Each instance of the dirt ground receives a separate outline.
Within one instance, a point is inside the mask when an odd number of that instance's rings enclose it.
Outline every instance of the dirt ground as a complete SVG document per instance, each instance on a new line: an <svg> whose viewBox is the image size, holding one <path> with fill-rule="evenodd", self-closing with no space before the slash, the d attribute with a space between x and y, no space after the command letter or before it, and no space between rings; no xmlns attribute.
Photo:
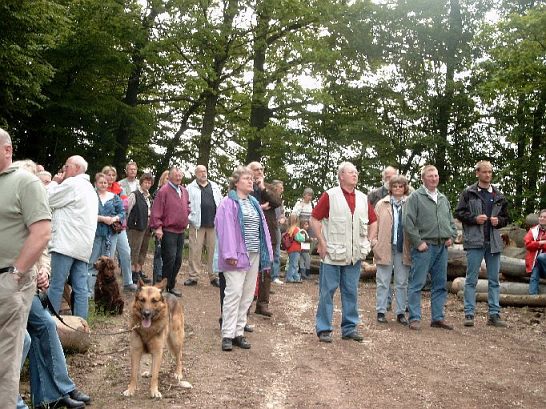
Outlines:
<svg viewBox="0 0 546 409"><path fill-rule="evenodd" d="M93 408L199 408L258 408L262 409L321 408L546 408L546 321L543 309L503 308L502 314L508 323L508 330L486 326L487 305L478 303L475 328L463 328L463 303L450 293L445 318L456 326L454 332L431 328L426 325L417 333L395 322L390 312L388 325L375 322L375 281L362 281L359 290L361 322L359 330L367 338L361 343L341 339L339 328L341 314L339 292L336 296L334 316L334 342L330 344L319 343L314 331L314 317L318 295L317 276L301 284L273 285L275 293L271 298L272 319L267 319L251 313L249 320L256 330L247 336L252 345L250 350L235 349L231 352L222 352L220 347L219 314L219 291L204 278L195 287L183 287L182 283L186 277L184 266L178 280L186 316L186 334L184 368L185 379L194 386L190 389L181 388L172 375L174 361L166 352L160 375L161 401L149 398L149 379L141 378L135 397L127 398L122 395L129 381L129 335L95 336L89 353L68 356L69 372L81 389L93 397ZM93 326L95 332L120 330L127 327L127 312L123 316L110 318ZM423 325L430 319L430 301L428 292L423 295ZM149 358L145 358L142 369L149 367Z"/></svg>

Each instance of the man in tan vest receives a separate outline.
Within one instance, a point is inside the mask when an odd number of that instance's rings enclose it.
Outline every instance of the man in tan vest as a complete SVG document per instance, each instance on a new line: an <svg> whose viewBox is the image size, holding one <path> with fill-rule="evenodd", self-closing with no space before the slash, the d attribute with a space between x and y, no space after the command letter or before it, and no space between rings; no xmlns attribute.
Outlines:
<svg viewBox="0 0 546 409"><path fill-rule="evenodd" d="M316 332L321 342L332 342L332 333L333 297L338 287L340 287L342 304L342 320L341 324L342 338L362 342L364 338L356 331L359 322L358 307L358 286L361 268L361 260L365 258L371 249L368 237L374 237L377 226L375 212L364 193L356 189L358 181L358 172L351 162L343 162L338 169L339 186L328 190L323 193L312 213L310 223L312 228L317 234L318 244L317 249L321 259L319 282L319 301L316 317Z"/></svg>

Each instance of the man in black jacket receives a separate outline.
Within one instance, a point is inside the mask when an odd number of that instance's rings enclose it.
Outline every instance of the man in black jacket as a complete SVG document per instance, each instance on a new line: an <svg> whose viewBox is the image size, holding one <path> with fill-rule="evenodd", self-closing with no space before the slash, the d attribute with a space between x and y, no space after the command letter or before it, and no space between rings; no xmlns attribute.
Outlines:
<svg viewBox="0 0 546 409"><path fill-rule="evenodd" d="M464 235L464 248L467 254L467 268L464 295L465 326L470 327L474 326L474 318L476 298L476 286L481 263L485 258L488 278L488 295L489 317L487 324L497 327L505 327L506 323L500 319L500 287L499 283L500 257L504 246L499 229L509 224L508 207L508 202L501 192L491 184L493 172L491 162L481 160L476 164L475 169L478 182L466 188L460 195L459 201L455 211L456 218L462 222Z"/></svg>

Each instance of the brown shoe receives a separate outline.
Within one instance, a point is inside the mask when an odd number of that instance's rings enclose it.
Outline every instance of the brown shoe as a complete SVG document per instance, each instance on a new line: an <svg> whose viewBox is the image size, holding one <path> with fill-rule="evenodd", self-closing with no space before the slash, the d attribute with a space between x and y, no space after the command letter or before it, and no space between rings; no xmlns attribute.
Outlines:
<svg viewBox="0 0 546 409"><path fill-rule="evenodd" d="M417 331L421 329L421 324L419 320L412 320L414 321L410 321L409 325L409 329L411 330L415 330Z"/></svg>
<svg viewBox="0 0 546 409"><path fill-rule="evenodd" d="M453 326L449 324L444 320L441 320L437 321L432 321L431 323L431 327L438 328L440 328L448 330L453 330L454 328Z"/></svg>
<svg viewBox="0 0 546 409"><path fill-rule="evenodd" d="M266 317L270 317L272 316L272 312L268 309L268 304L258 302L256 305L255 314L261 315Z"/></svg>

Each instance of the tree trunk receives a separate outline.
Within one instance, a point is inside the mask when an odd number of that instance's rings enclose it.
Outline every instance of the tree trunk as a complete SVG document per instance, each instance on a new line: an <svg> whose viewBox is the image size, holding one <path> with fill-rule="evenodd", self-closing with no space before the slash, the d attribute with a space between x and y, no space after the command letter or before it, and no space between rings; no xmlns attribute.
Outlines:
<svg viewBox="0 0 546 409"><path fill-rule="evenodd" d="M500 282L500 294L523 295L529 295L529 286L528 284L512 282ZM451 288L451 292L456 293L464 289L466 279L461 277L455 279L452 284ZM480 279L477 283L476 288L476 292L481 293L487 293L488 289L488 280L484 279ZM539 293L546 294L546 286L540 286Z"/></svg>
<svg viewBox="0 0 546 409"><path fill-rule="evenodd" d="M64 350L69 350L84 353L89 349L91 343L90 334L89 336L90 330L88 324L83 318L75 316L66 315L61 315L61 316L67 325L63 324L55 316L54 319L56 324L59 337ZM71 329L67 326L73 327Z"/></svg>
<svg viewBox="0 0 546 409"><path fill-rule="evenodd" d="M517 307L546 307L546 294L536 295L523 295L501 294L499 300L502 307L510 306ZM486 293L476 293L476 302L487 302L488 294ZM464 296L463 291L459 291L457 294L458 298L462 299Z"/></svg>

